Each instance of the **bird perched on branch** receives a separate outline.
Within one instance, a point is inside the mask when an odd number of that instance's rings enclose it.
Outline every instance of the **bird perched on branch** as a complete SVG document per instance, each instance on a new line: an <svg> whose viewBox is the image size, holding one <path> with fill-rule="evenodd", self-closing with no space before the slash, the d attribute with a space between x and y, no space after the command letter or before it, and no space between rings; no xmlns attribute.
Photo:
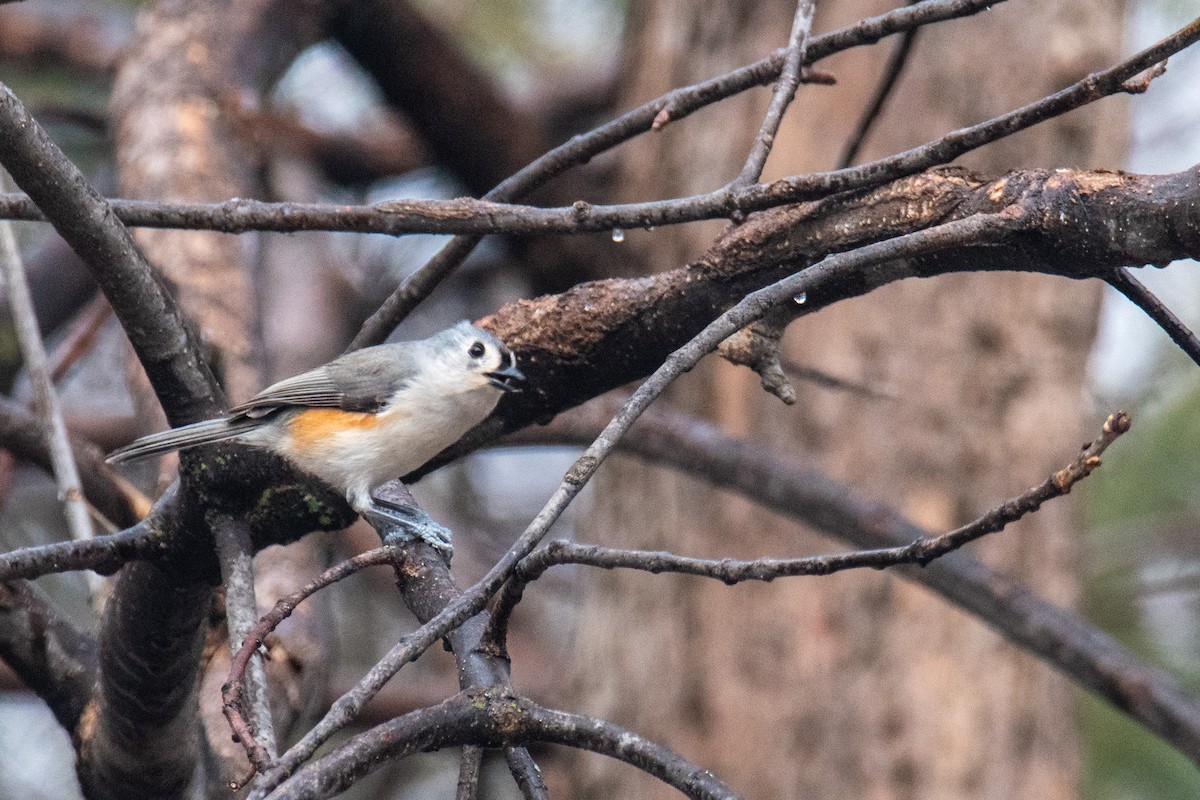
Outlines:
<svg viewBox="0 0 1200 800"><path fill-rule="evenodd" d="M228 440L264 448L345 493L350 505L371 522L391 522L442 549L449 549L448 531L435 523L414 520L413 510L380 503L372 495L381 484L417 469L489 415L505 392L517 392L524 379L513 354L497 337L465 321L425 339L368 347L342 356L325 365L274 384L246 402L233 407L225 416L142 437L108 455L108 463L121 463L185 448Z"/></svg>

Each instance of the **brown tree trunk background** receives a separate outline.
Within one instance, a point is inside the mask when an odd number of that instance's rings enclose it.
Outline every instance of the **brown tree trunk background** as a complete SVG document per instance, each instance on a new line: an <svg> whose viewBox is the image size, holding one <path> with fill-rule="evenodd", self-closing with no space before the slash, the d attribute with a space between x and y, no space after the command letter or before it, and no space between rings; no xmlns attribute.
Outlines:
<svg viewBox="0 0 1200 800"><path fill-rule="evenodd" d="M1071 798L1077 796L1079 760L1073 696L1064 680L981 625L915 586L875 572L727 587L700 579L596 571L588 573L575 644L578 705L671 745L753 798ZM798 383L799 403L790 409L760 390L756 376L723 363L709 365L679 384L671 400L781 449L797 453L872 496L898 504L919 523L944 531L971 519L1062 465L1083 438L1082 384L1100 296L1100 287L1030 275L976 274L898 284L793 324L785 341L787 357L890 393L891 399L868 398ZM1121 3L1013 1L975 18L922 31L910 66L863 158L909 147L1046 94L1115 58L1121 41ZM626 460L608 467L582 525L589 541L714 557L826 552L838 546L696 482ZM751 60L784 43L795 4L776 0L719 4L650 0L636 5L631 28L627 105ZM626 152L621 188L627 199L685 194L717 187L738 173L769 96L732 100L633 143ZM802 87L768 167L768 177L831 167L874 85L890 44L823 62L838 77L838 87ZM1120 166L1119 110L1111 104L1036 128L965 160L968 166L993 172L1021 166ZM975 555L1016 574L1051 600L1070 605L1076 595L1073 513L1057 503L975 549ZM720 227L698 225L645 235L632 231L623 247L641 247L655 270L678 266L700 251ZM584 756L572 771L575 797L651 796L645 779ZM887 2L819 3L816 31L889 9Z"/></svg>

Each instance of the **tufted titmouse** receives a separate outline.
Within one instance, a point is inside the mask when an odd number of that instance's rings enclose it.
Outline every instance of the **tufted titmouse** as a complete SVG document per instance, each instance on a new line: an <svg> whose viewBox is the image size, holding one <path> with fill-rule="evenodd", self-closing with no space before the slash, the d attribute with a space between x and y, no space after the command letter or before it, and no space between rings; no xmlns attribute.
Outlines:
<svg viewBox="0 0 1200 800"><path fill-rule="evenodd" d="M108 463L118 463L229 439L267 449L345 493L350 506L369 519L381 517L396 522L439 547L449 547L442 530L421 530L409 511L375 503L371 493L383 483L417 469L489 415L504 392L516 392L524 378L511 351L495 336L465 321L425 339L368 347L342 356L325 365L274 384L246 402L231 408L226 416L143 437L107 456Z"/></svg>

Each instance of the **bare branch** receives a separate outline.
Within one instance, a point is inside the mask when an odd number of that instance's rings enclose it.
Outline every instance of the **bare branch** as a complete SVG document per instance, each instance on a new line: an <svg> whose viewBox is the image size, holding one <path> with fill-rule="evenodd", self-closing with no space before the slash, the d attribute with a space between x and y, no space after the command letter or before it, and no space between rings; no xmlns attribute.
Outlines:
<svg viewBox="0 0 1200 800"><path fill-rule="evenodd" d="M978 519L953 531L937 536L918 538L906 545L831 555L786 559L769 558L750 560L690 558L667 552L633 551L555 540L536 550L521 562L497 598L485 640L503 653L508 620L528 585L554 565L581 564L607 569L624 568L656 573L673 572L717 579L730 585L749 580L770 581L783 577L828 575L847 570L866 568L881 569L909 564L923 567L981 537L1001 531L1009 524L1037 510L1045 501L1068 494L1075 482L1088 476L1100 463L1100 456L1115 439L1129 430L1130 418L1125 412L1118 412L1107 419L1100 434L1072 462L1040 484L1009 500Z"/></svg>
<svg viewBox="0 0 1200 800"><path fill-rule="evenodd" d="M482 748L476 745L464 745L460 760L459 773L456 788L455 800L476 800L479 794L480 773L483 753Z"/></svg>
<svg viewBox="0 0 1200 800"><path fill-rule="evenodd" d="M141 561L125 565L120 574L117 588L108 603L101 633L100 668L95 695L88 709L88 725L81 727L78 747L80 780L96 798L155 797L180 797L193 778L199 746L199 727L196 714L197 668L203 648L212 588L206 583L180 576L176 566ZM125 582L136 589L124 589Z"/></svg>
<svg viewBox="0 0 1200 800"><path fill-rule="evenodd" d="M97 668L97 643L95 638L78 630L59 615L34 587L23 582L0 582L0 658L13 669L27 686L46 702L61 725L68 731L74 731L91 695Z"/></svg>
<svg viewBox="0 0 1200 800"><path fill-rule="evenodd" d="M738 796L708 772L665 747L603 720L545 708L508 690L466 691L440 704L405 715L356 736L346 744L305 767L269 796L274 800L317 800L335 795L385 761L427 750L474 743L489 747L500 747L544 741L589 750L629 763L693 798L732 800Z"/></svg>
<svg viewBox="0 0 1200 800"><path fill-rule="evenodd" d="M393 547L386 546L366 552L335 565L297 591L279 600L272 609L245 632L240 646L234 654L229 680L223 689L224 710L234 734L246 749L250 761L260 773L272 766L273 756L258 743L242 709L245 702L244 676L252 657L273 630L295 610L296 606L314 593L367 567L389 563L396 558Z"/></svg>
<svg viewBox="0 0 1200 800"><path fill-rule="evenodd" d="M136 523L139 519L113 470L103 462L103 454L92 443L72 437L73 458L81 467L81 481L85 497L102 514L117 525L127 527ZM0 443L1 447L49 472L52 468L49 447L45 434L34 415L23 406L5 397L0 397Z"/></svg>
<svg viewBox="0 0 1200 800"><path fill-rule="evenodd" d="M1150 665L1080 617L1045 600L1011 578L960 552L940 559L923 568L899 567L896 574L923 584L957 606L982 620L1011 642L1040 657L1081 686L1103 698L1196 762L1200 764L1200 704L1174 677ZM805 523L834 538L862 548L897 547L932 536L886 505L862 499L853 488L808 469L802 462L729 435L713 425L692 416L659 408L639 420L635 435L622 439L623 450L652 462L667 464L716 485L733 489L771 509ZM521 440L544 444L549 441L587 444L612 416L612 403L606 408L593 405L557 419L546 428L531 428L520 433ZM1069 473L1062 482L1070 485Z"/></svg>
<svg viewBox="0 0 1200 800"><path fill-rule="evenodd" d="M846 143L838 162L838 169L844 169L853 165L865 140L878 120L888 99L895 88L905 67L920 29L912 28L902 34L885 67L879 85ZM909 0L909 6L917 4L920 0Z"/></svg>
<svg viewBox="0 0 1200 800"><path fill-rule="evenodd" d="M218 412L221 393L175 303L158 279L127 231L107 205L6 86L0 85L0 161L91 270L122 322L172 424L182 424L213 416Z"/></svg>
<svg viewBox="0 0 1200 800"><path fill-rule="evenodd" d="M346 725L393 674L442 637L482 610L490 596L499 589L517 563L537 545L642 411L678 376L691 368L726 337L800 291L809 291L840 269L941 250L966 241L991 241L1006 236L1026 223L1017 213L976 216L829 257L800 274L753 292L705 328L686 345L670 355L568 471L559 487L508 551L479 582L449 604L416 631L402 638L364 677L355 688L335 702L325 718L280 758L272 772L263 776L263 787L273 788L338 730Z"/></svg>
<svg viewBox="0 0 1200 800"><path fill-rule="evenodd" d="M162 556L166 549L161 533L149 522L142 522L133 527L116 534L100 536L85 540L76 540L20 549L0 555L0 580L28 579L50 574L78 570L90 570L100 575L112 575L131 561L152 560Z"/></svg>
<svg viewBox="0 0 1200 800"><path fill-rule="evenodd" d="M1125 268L1114 270L1107 282L1145 312L1196 364L1200 366L1200 339L1159 299Z"/></svg>
<svg viewBox="0 0 1200 800"><path fill-rule="evenodd" d="M226 590L226 613L229 644L234 655L241 649L250 630L258 619L253 566L253 547L247 526L244 522L216 512L209 512L207 522L212 532L221 570L222 581ZM276 738L270 709L267 681L261 655L256 648L251 648L253 656L247 670L247 693L255 738L272 760L277 754Z"/></svg>
<svg viewBox="0 0 1200 800"><path fill-rule="evenodd" d="M343 6L332 27L336 38L376 79L388 102L404 114L416 127L438 163L447 167L475 194L484 192L545 151L543 133L530 117L505 97L489 75L463 54L445 32L427 20L407 0L363 0Z"/></svg>
<svg viewBox="0 0 1200 800"><path fill-rule="evenodd" d="M1200 39L1199 20L1112 68L1092 74L1060 92L977 125L955 131L924 145L853 168L791 177L764 184L727 188L688 198L604 206L579 202L569 207L548 209L497 202L504 195L498 188L482 200L390 201L366 207L326 206L311 204L271 204L241 199L214 204L162 204L143 201L114 201L114 207L134 225L210 229L224 232L326 230L392 233L452 233L456 234L581 232L678 224L728 216L733 211L745 213L882 184L943 164L965 153L1102 98L1127 91L1124 83ZM22 219L39 219L37 211L20 196L1 197L5 214Z"/></svg>
<svg viewBox="0 0 1200 800"><path fill-rule="evenodd" d="M505 757L511 772L525 800L550 800L550 795L540 770L525 747L505 747Z"/></svg>
<svg viewBox="0 0 1200 800"><path fill-rule="evenodd" d="M635 109L585 135L575 137L532 162L486 194L483 200L500 201L517 201L552 178L648 130L657 130L669 121L683 118L704 106L775 79L782 68L786 50L729 74L693 86L676 90ZM992 6L987 0L937 0L906 9L900 9L815 38L807 44L810 63L842 50L875 43L885 36L918 26L973 14ZM480 239L472 237L459 237L445 246L430 262L408 278L363 325L349 347L353 349L382 342L403 318L470 254Z"/></svg>
<svg viewBox="0 0 1200 800"><path fill-rule="evenodd" d="M804 63L815 9L815 0L798 0L797 6L782 68L768 108L742 171L730 186L745 186L757 182L761 176L785 112L793 100L801 79L801 68Z"/></svg>
<svg viewBox="0 0 1200 800"><path fill-rule="evenodd" d="M96 294L80 314L78 319L63 340L51 355L49 369L52 381L57 384L77 362L92 348L104 325L112 315L112 308L104 294Z"/></svg>
<svg viewBox="0 0 1200 800"><path fill-rule="evenodd" d="M40 332L11 222L0 222L0 265L6 282L24 363L29 373L49 447L52 470L62 502L71 536L76 542L94 538L95 534L84 497L79 474L48 365L48 360ZM102 598L103 582L93 573L88 576L89 590L98 609Z"/></svg>

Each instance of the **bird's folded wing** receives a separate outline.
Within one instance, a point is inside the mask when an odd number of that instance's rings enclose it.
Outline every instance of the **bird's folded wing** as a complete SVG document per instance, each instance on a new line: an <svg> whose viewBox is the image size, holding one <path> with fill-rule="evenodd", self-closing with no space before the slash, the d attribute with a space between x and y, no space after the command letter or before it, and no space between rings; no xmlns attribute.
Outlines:
<svg viewBox="0 0 1200 800"><path fill-rule="evenodd" d="M281 407L290 406L341 408L346 395L335 383L324 366L273 384L249 400L233 407L228 411L232 415L247 414L254 416L251 412L269 410Z"/></svg>

